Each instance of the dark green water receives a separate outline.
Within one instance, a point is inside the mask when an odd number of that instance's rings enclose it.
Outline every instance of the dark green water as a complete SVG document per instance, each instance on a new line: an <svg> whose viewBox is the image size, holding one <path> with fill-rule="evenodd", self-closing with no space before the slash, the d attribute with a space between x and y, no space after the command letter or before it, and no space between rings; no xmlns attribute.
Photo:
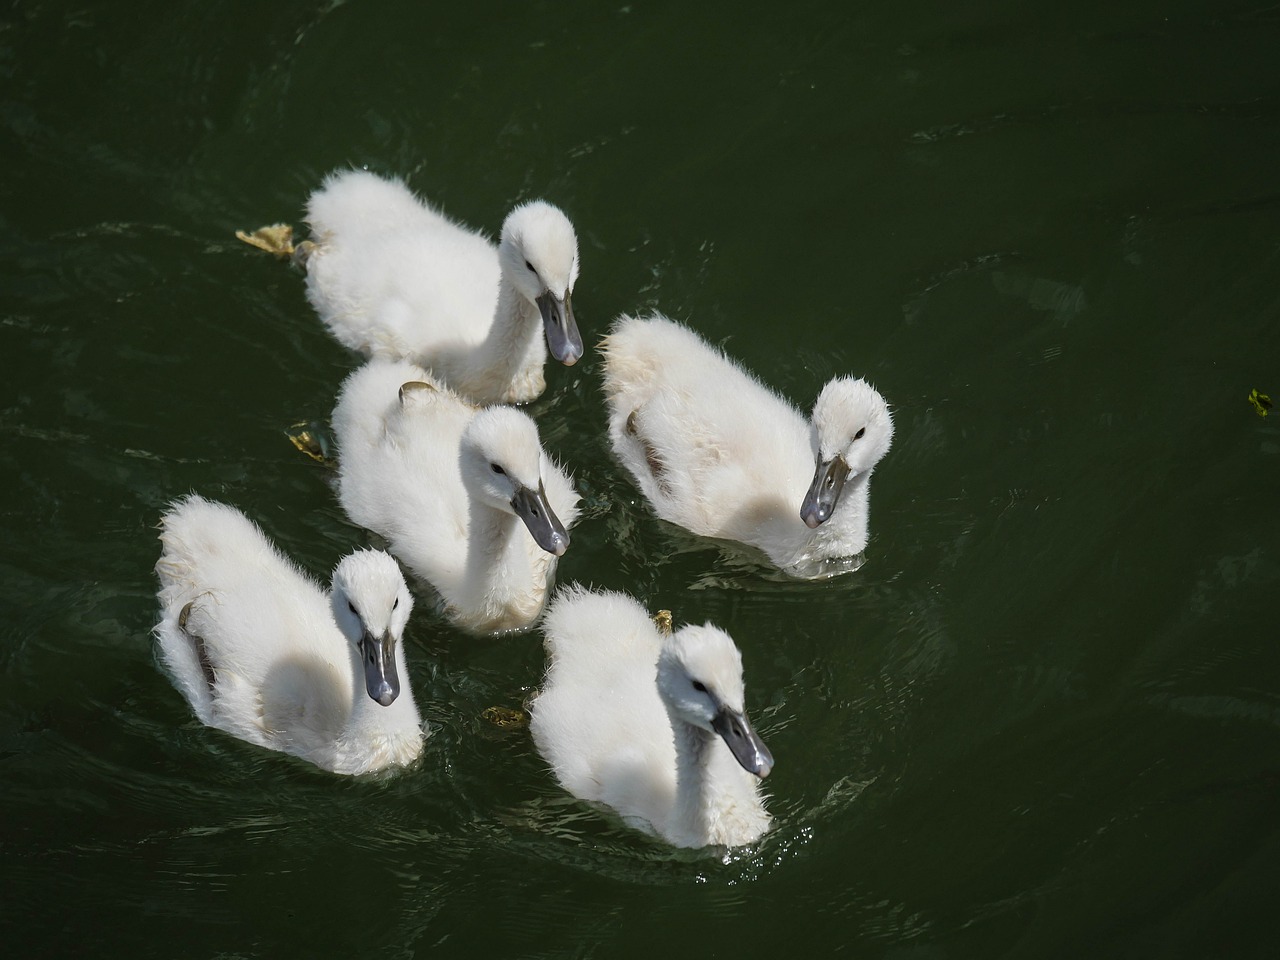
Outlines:
<svg viewBox="0 0 1280 960"><path fill-rule="evenodd" d="M1280 8L1267 0L1052 4L916 2L751 4L98 2L11 2L0 15L0 912L11 956L780 957L1271 957L1280 880L1280 411L1261 419L1246 400L1252 388L1280 396ZM307 568L322 573L366 535L344 521L323 471L291 448L288 425L325 416L354 358L328 339L306 303L299 275L237 243L233 229L293 219L325 172L348 163L402 176L457 217L495 231L513 201L540 196L564 206L579 227L583 267L574 302L588 344L621 312L656 307L695 326L804 406L835 371L867 375L893 405L898 433L872 487L872 539L862 571L825 584L784 583L652 519L606 448L597 356L549 372L549 390L534 407L546 445L573 469L588 507L560 576L627 590L688 620L717 620L743 647L750 707L778 762L767 784L777 828L760 844L725 857L667 850L561 794L527 740L480 719L486 706L518 706L542 676L538 636L478 643L421 610L410 628L411 685L434 731L421 765L389 780L345 781L201 727L153 660L155 523L168 500L191 489L241 506Z"/></svg>

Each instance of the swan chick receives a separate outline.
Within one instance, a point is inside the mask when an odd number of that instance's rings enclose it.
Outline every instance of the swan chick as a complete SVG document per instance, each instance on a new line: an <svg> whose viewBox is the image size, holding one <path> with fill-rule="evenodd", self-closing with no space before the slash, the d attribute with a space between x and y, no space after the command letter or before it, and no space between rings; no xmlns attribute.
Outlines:
<svg viewBox="0 0 1280 960"><path fill-rule="evenodd" d="M480 233L455 222L414 195L403 182L360 170L332 172L306 203L312 242L305 258L308 298L331 334L348 347L372 358L413 360L466 398L481 403L521 403L533 400L545 390L544 366L548 350L556 360L572 366L584 353L571 299L580 269L577 235L566 214L541 199L517 205L504 220L497 246Z"/></svg>
<svg viewBox="0 0 1280 960"><path fill-rule="evenodd" d="M161 663L202 722L260 746L292 754L338 774L357 774L408 764L420 754L425 733L406 678L403 635L414 603L394 558L380 551L358 550L341 559L334 570L328 594L274 547L260 529L237 509L193 494L174 503L161 519L162 554L156 565L162 614L155 630Z"/></svg>
<svg viewBox="0 0 1280 960"><path fill-rule="evenodd" d="M891 446L894 422L884 398L865 380L838 376L822 388L810 418L687 327L656 313L647 317L621 316L601 345L611 447L659 517L700 535L744 543L762 551L774 565L795 577L823 577L853 569L868 541L869 483L873 470Z"/></svg>
<svg viewBox="0 0 1280 960"><path fill-rule="evenodd" d="M542 626L550 662L544 683L530 706L530 728L536 746L564 788L579 798L613 807L627 823L681 847L735 846L755 841L767 831L770 821L758 785L773 769L773 757L746 716L741 654L728 634L713 625L687 625L666 635L635 599L617 592L590 591L575 585L560 591L549 607Z"/></svg>
<svg viewBox="0 0 1280 960"><path fill-rule="evenodd" d="M338 496L350 520L380 535L414 575L435 588L445 614L457 625L475 634L505 634L530 628L542 610L558 559L567 551L580 500L569 477L543 450L535 422L523 411L503 406L477 408L411 362L372 360L351 374L343 384L331 419L338 450Z"/></svg>

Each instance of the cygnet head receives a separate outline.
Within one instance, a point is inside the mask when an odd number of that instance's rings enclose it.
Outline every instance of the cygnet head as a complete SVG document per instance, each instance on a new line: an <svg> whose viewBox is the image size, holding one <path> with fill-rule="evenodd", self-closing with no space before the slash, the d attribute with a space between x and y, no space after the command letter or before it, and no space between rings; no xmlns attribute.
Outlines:
<svg viewBox="0 0 1280 960"><path fill-rule="evenodd" d="M772 755L751 725L746 715L742 665L740 652L728 634L708 623L702 626L685 626L664 640L657 667L658 690L673 716L704 731L712 732L721 737L744 769L763 779L773 767Z"/></svg>
<svg viewBox="0 0 1280 960"><path fill-rule="evenodd" d="M813 407L812 420L817 450L815 475L801 507L800 515L808 527L815 528L830 518L836 508L846 481L867 475L887 452L892 441L893 425L888 405L878 391L864 380L846 377L833 379L823 389Z"/></svg>
<svg viewBox="0 0 1280 960"><path fill-rule="evenodd" d="M571 296L579 271L578 246L575 230L566 215L556 207L543 201L533 201L517 207L508 216L503 226L499 246L499 258L503 275L525 299L537 306L542 317L549 350L554 359L571 366L583 355L583 343L572 311Z"/></svg>
<svg viewBox="0 0 1280 960"><path fill-rule="evenodd" d="M529 416L511 407L495 406L481 411L474 416L463 433L461 451L462 475L473 496L495 508L519 516L540 548L558 557L563 555L569 546L569 534L549 504L542 479L544 457L536 426Z"/></svg>
<svg viewBox="0 0 1280 960"><path fill-rule="evenodd" d="M383 706L390 706L399 695L400 687L395 655L412 609L413 601L400 569L395 560L383 551L359 550L343 558L334 570L330 598L333 615L341 631L356 649L363 665L366 688L370 697Z"/></svg>

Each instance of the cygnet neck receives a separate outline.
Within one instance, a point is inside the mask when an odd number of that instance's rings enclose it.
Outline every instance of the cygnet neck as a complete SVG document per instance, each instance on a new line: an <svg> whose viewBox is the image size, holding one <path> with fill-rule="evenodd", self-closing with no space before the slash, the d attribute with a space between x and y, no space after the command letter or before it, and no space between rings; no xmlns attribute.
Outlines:
<svg viewBox="0 0 1280 960"><path fill-rule="evenodd" d="M486 336L476 351L478 371L491 386L489 390L476 389L471 392L478 396L492 397L503 402L523 402L533 399L543 391L545 384L543 369L547 353L540 312L517 289L504 272L501 276L494 316Z"/></svg>
<svg viewBox="0 0 1280 960"><path fill-rule="evenodd" d="M870 470L848 480L830 519L814 531L814 542L821 544L831 543L833 549L843 545L854 553L860 552L865 546L868 536L868 513ZM827 555L831 555L828 550L823 552Z"/></svg>
<svg viewBox="0 0 1280 960"><path fill-rule="evenodd" d="M528 535L521 520L513 514L483 502L473 495L471 500L464 571L460 581L463 594L461 609L477 611L476 623L471 625L487 630L506 630L501 624L519 604L521 590L529 590L534 580L528 545L524 542Z"/></svg>
<svg viewBox="0 0 1280 960"><path fill-rule="evenodd" d="M402 717L407 705L412 703L412 695L406 692L407 670L401 641L396 643L395 654L395 664L401 687L399 695L391 704L385 707L369 696L366 681L365 667L358 648L348 640L347 647L351 664L352 692L352 710L341 738L357 743L371 736L390 733L403 726Z"/></svg>
<svg viewBox="0 0 1280 960"><path fill-rule="evenodd" d="M672 826L677 833L679 842L692 846L703 846L709 842L709 812L714 809L717 798L710 772L710 759L718 738L713 732L705 730L679 717L668 703L667 710L671 723L676 754L676 790L674 816Z"/></svg>

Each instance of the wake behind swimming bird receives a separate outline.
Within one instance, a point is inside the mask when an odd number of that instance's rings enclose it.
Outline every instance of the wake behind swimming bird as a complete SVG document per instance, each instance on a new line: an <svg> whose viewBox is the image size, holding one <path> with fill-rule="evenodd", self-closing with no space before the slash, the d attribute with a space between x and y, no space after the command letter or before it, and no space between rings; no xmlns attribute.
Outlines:
<svg viewBox="0 0 1280 960"><path fill-rule="evenodd" d="M482 234L462 226L419 199L402 182L359 170L333 172L307 202L311 244L300 245L307 274L307 296L326 326L340 342L370 358L413 360L466 398L482 403L533 401L545 389L544 365L548 350L555 359L571 366L582 356L583 346L572 308L572 295L579 271L578 241L572 224L559 208L539 200L517 206L506 218L496 247Z"/></svg>
<svg viewBox="0 0 1280 960"><path fill-rule="evenodd" d="M528 629L541 613L557 562L570 545L569 530L577 520L579 498L568 475L543 452L536 425L528 415L511 407L476 408L410 362L372 360L346 378L331 419L338 447L338 495L345 512L355 522L387 539L390 551L439 593L444 611L459 627L476 634L503 634Z"/></svg>
<svg viewBox="0 0 1280 960"><path fill-rule="evenodd" d="M396 561L381 551L359 550L343 558L334 571L329 595L278 551L255 524L235 508L192 495L176 502L162 518L162 554L156 566L162 615L155 629L161 661L201 722L258 745L295 755L338 774L359 774L410 763L420 754L425 733L407 678L403 636L413 602Z"/></svg>
<svg viewBox="0 0 1280 960"><path fill-rule="evenodd" d="M811 419L686 327L656 313L648 318L621 316L602 344L605 393L609 408L609 435L613 449L659 517L701 535L746 543L764 552L773 564L795 577L822 577L849 570L867 544L870 476L891 445L893 420L883 397L863 380L839 376L826 384L816 401Z"/></svg>
<svg viewBox="0 0 1280 960"><path fill-rule="evenodd" d="M746 717L741 656L730 635L711 625L685 626L664 636L639 603L625 594L570 586L557 594L542 623L550 663L542 688L530 705L532 737L562 786L577 797L610 805L629 823L680 847L735 846L755 841L768 830L770 819L759 791L759 780L770 773L774 760Z"/></svg>

